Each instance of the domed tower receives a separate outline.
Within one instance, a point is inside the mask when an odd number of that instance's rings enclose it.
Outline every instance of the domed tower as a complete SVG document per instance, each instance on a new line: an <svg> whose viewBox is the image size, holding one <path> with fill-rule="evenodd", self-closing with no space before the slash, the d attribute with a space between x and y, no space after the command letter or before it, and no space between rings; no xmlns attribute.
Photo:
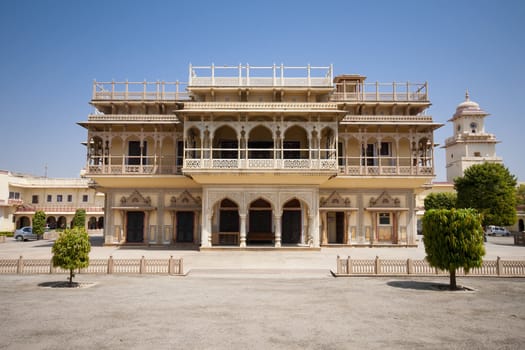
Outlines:
<svg viewBox="0 0 525 350"><path fill-rule="evenodd" d="M453 182L454 178L462 176L467 168L474 164L479 164L487 162L492 163L502 163L502 159L496 156L495 145L499 142L493 134L485 132L484 121L489 114L480 108L478 103L470 100L468 90L464 101L457 106L455 114L447 121L453 123L454 132L454 136L449 138L445 141L447 177L447 182Z"/></svg>

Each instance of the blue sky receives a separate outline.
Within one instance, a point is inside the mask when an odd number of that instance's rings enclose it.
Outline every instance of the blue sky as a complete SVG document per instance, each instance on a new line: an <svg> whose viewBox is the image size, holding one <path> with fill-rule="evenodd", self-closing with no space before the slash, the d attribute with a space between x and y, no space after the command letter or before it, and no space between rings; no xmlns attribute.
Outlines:
<svg viewBox="0 0 525 350"><path fill-rule="evenodd" d="M259 1L47 1L3 0L0 4L0 100L1 104L0 169L44 176L46 163L49 177L77 177L85 163L86 153L81 143L86 139L87 131L76 124L93 111L89 104L94 79L101 81L120 80L140 81L144 80L187 81L189 63L200 65L236 65L240 63L254 65L284 64L290 66L334 64L335 74L357 73L367 76L367 82L390 82L395 81L428 82L432 107L427 111L436 122L447 124L435 133L435 142L442 144L452 133L452 127L446 123L462 100L468 87L472 99L492 115L486 120L486 129L503 142L497 145L497 152L511 172L525 182L524 142L525 118L521 112L525 94L525 1L519 1ZM444 149L436 149L436 181L444 181L446 177Z"/></svg>

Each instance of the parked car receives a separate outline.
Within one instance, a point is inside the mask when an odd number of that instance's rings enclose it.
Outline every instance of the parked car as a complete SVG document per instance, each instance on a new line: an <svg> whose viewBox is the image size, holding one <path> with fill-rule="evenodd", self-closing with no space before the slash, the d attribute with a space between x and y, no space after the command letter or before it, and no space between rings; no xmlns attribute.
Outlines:
<svg viewBox="0 0 525 350"><path fill-rule="evenodd" d="M14 232L14 238L18 241L24 241L30 239L38 239L37 235L33 233L32 228L33 227L27 226L19 229Z"/></svg>
<svg viewBox="0 0 525 350"><path fill-rule="evenodd" d="M506 228L498 226L490 225L486 228L485 232L487 235L498 236L496 235L509 236L511 233Z"/></svg>

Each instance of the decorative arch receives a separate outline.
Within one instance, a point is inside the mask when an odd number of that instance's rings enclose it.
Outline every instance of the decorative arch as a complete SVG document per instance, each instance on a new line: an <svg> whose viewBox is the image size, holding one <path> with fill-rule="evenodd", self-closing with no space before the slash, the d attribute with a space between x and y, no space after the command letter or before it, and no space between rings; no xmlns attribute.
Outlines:
<svg viewBox="0 0 525 350"><path fill-rule="evenodd" d="M293 125L287 127L284 132L283 145L283 159L305 159L309 158L309 140L307 130L303 127L294 123Z"/></svg>

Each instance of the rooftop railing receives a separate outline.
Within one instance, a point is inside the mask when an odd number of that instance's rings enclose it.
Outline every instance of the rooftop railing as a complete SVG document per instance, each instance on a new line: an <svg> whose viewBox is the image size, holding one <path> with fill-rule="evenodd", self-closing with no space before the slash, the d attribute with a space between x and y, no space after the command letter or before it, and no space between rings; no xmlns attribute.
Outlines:
<svg viewBox="0 0 525 350"><path fill-rule="evenodd" d="M189 69L189 81L188 86L193 87L206 87L210 86L225 87L249 86L266 87L332 87L333 75L333 69L332 65L328 66L317 67L309 65L308 66L294 67L281 65L263 66L252 66L248 65L228 66L194 66L190 64Z"/></svg>
<svg viewBox="0 0 525 350"><path fill-rule="evenodd" d="M388 83L378 83L345 82L343 83L334 84L335 91L331 96L331 101L415 101L424 102L428 101L428 83L400 83L396 82Z"/></svg>
<svg viewBox="0 0 525 350"><path fill-rule="evenodd" d="M162 100L170 100L174 101L181 100L189 100L189 95L186 89L187 84L178 81L174 82L167 82L163 81L149 82L145 81L141 82L120 82L116 81L106 82L101 82L93 81L93 100L136 100L140 101L151 100L155 101Z"/></svg>

